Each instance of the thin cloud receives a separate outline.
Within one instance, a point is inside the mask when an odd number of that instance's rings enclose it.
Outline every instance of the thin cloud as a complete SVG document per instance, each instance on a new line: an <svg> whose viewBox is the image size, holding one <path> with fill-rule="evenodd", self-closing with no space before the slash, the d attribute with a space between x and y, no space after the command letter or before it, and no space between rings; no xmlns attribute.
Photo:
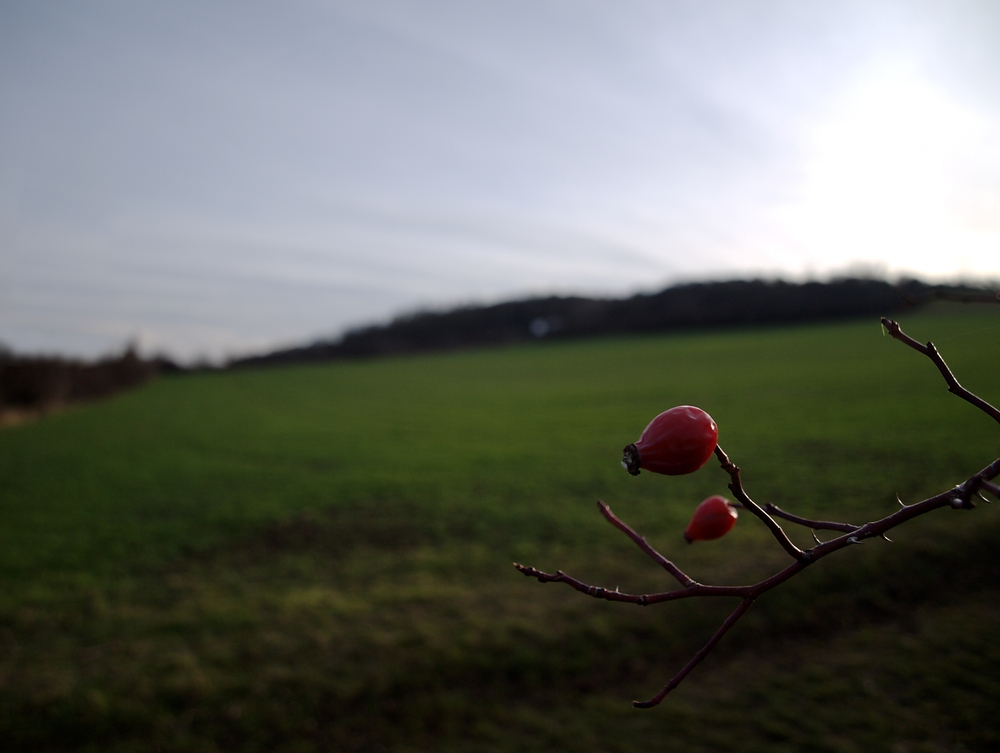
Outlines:
<svg viewBox="0 0 1000 753"><path fill-rule="evenodd" d="M217 357L323 335L414 308L547 292L613 295L656 288L676 280L760 274L825 275L852 265L935 276L999 276L1000 89L1000 12L989 2L690 3L506 2L316 2L264 6L183 2L154 6L109 2L5 6L0 31L0 308L0 339L21 350L52 348L83 354L104 353L140 333L142 345L184 357Z"/></svg>

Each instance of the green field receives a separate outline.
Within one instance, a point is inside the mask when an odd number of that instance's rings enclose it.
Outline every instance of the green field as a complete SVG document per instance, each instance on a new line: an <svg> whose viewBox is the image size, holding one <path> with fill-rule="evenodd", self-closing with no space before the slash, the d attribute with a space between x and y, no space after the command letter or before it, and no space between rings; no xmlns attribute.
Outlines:
<svg viewBox="0 0 1000 753"><path fill-rule="evenodd" d="M657 412L685 402L706 408L720 425L720 444L741 467L750 496L802 514L859 523L949 487L995 459L1000 449L1000 427L949 393L930 361L881 333L877 320L812 326L553 343L494 350L165 378L140 391L0 431L0 748L4 751L845 751L968 751L1000 747L1000 597L1000 504L967 511L940 510L895 531L893 543L872 541L833 555L761 599L711 656L658 709L634 711L629 702L652 695L712 633L735 602L698 599L643 608L589 599L560 584L541 584L514 571L513 560L631 593L668 590L673 582L596 512L599 497L698 580L716 583L749 583L784 565L788 557L748 513L725 539L687 546L680 533L699 500L725 489L728 478L714 462L689 477L629 476L619 465L621 451ZM911 336L935 341L962 382L991 402L1000 402L1000 308L943 307L900 318ZM788 526L797 544L808 545L810 532Z"/></svg>

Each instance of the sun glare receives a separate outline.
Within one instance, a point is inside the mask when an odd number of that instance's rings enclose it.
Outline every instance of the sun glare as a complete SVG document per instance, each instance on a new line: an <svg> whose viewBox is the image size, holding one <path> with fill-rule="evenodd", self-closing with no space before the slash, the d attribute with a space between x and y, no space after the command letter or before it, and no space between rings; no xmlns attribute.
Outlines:
<svg viewBox="0 0 1000 753"><path fill-rule="evenodd" d="M976 181L987 161L998 161L988 121L951 98L948 93L921 76L916 67L894 62L850 88L812 132L806 143L801 179L794 200L779 211L778 222L796 249L818 267L833 268L868 259L883 259L892 271L915 269L939 275L995 273L1000 267L1000 221L995 220L999 195L977 189ZM994 221L986 220L991 205Z"/></svg>

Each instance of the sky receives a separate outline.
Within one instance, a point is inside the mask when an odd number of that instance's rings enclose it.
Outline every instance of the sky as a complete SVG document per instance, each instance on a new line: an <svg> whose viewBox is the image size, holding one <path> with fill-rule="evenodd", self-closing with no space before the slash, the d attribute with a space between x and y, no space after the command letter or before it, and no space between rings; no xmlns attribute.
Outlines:
<svg viewBox="0 0 1000 753"><path fill-rule="evenodd" d="M623 296L686 281L759 277L804 280L849 274L948 280L1000 280L1000 2L887 2L493 0L338 0L117 2L113 0L31 3L0 0L0 341L15 351L93 357L121 350L128 343L182 360L219 359L304 343L406 313L539 295Z"/></svg>

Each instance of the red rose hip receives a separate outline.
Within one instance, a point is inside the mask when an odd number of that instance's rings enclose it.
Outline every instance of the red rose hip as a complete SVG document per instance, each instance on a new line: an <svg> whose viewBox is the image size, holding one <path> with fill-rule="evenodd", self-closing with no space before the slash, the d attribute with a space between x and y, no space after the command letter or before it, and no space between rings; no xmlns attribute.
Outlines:
<svg viewBox="0 0 1000 753"><path fill-rule="evenodd" d="M681 475L691 473L703 466L713 454L717 443L718 429L713 419L703 410L694 406L676 406L656 416L643 431L638 441L624 448L622 465L633 475L638 475L641 469L667 475Z"/></svg>
<svg viewBox="0 0 1000 753"><path fill-rule="evenodd" d="M738 514L736 509L730 501L723 497L716 495L706 499L698 506L684 533L685 540L689 543L700 540L710 540L719 538L727 533L733 528Z"/></svg>

